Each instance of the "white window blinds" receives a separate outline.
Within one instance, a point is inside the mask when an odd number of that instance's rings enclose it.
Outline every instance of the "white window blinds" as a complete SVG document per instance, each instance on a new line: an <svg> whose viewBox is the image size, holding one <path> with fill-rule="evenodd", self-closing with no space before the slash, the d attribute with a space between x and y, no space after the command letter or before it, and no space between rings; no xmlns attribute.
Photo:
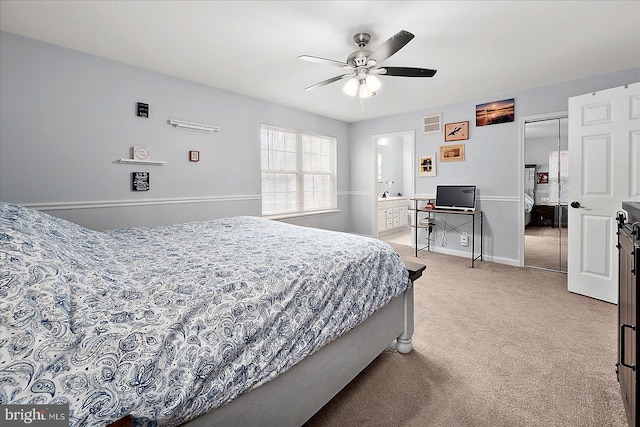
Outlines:
<svg viewBox="0 0 640 427"><path fill-rule="evenodd" d="M262 125L261 130L262 208L262 215L267 216L302 213L336 209L337 205L336 156L336 138L307 133L294 130Z"/></svg>

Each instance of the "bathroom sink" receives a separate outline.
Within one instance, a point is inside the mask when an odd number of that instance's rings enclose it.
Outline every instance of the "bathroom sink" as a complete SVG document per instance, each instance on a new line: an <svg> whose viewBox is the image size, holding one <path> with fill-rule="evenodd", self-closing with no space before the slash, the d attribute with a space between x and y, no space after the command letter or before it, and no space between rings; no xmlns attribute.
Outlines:
<svg viewBox="0 0 640 427"><path fill-rule="evenodd" d="M378 201L386 201L393 200L406 199L406 197L402 196L387 196L386 198L378 197Z"/></svg>

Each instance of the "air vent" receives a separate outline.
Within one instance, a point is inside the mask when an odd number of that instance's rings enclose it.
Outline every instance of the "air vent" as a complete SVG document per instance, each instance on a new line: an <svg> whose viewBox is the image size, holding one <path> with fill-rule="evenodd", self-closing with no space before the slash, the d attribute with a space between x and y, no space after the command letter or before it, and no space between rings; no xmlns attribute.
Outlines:
<svg viewBox="0 0 640 427"><path fill-rule="evenodd" d="M424 132L425 134L441 132L442 131L441 122L441 114L435 114L437 115L432 115L424 117Z"/></svg>

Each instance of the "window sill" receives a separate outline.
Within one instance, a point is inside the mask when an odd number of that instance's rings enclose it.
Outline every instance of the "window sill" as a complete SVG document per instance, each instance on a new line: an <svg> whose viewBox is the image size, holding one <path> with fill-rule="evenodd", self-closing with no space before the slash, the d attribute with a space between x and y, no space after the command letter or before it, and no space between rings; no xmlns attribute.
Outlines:
<svg viewBox="0 0 640 427"><path fill-rule="evenodd" d="M300 213L302 212L273 215L263 215L264 218L275 220L292 219L299 218L316 216L320 216L330 214L340 213L342 211L338 209L329 209L327 210L317 211Z"/></svg>

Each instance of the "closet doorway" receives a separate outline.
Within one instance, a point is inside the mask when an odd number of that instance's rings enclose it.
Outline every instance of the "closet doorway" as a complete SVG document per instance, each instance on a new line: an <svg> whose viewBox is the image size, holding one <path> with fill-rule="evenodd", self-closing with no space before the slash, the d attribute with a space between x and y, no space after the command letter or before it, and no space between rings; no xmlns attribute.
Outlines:
<svg viewBox="0 0 640 427"><path fill-rule="evenodd" d="M524 121L524 205L525 209L524 246L524 267L536 268L567 273L568 243L568 218L567 211L569 176L568 163L568 119L566 115Z"/></svg>

